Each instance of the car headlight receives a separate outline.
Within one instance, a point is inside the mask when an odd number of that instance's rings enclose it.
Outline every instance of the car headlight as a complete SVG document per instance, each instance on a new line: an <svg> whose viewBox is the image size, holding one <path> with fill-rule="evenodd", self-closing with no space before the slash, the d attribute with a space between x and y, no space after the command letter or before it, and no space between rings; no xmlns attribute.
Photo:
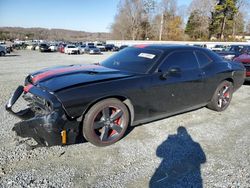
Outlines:
<svg viewBox="0 0 250 188"><path fill-rule="evenodd" d="M234 55L227 55L223 57L226 59L231 60L236 56Z"/></svg>

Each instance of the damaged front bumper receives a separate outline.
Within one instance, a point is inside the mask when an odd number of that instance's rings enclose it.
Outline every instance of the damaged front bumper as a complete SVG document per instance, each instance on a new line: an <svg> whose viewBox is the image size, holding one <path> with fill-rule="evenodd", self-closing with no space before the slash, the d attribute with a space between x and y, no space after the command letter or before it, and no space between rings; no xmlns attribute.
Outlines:
<svg viewBox="0 0 250 188"><path fill-rule="evenodd" d="M19 86L11 97L6 105L6 110L12 114L23 120L15 124L12 130L15 131L18 136L26 138L27 137L33 138L39 145L50 146L56 145L73 144L77 142L76 140L79 132L79 123L75 120L68 120L66 115L60 103L55 96L39 88L35 87L29 88L32 92L32 96L42 98L45 100L50 102L53 106L50 111L46 111L46 113L38 113L34 109L38 108L36 103L37 102L31 102L30 106L33 106L17 112L14 112L12 108L18 99L23 93L27 94L23 86ZM43 105L38 105L39 106Z"/></svg>

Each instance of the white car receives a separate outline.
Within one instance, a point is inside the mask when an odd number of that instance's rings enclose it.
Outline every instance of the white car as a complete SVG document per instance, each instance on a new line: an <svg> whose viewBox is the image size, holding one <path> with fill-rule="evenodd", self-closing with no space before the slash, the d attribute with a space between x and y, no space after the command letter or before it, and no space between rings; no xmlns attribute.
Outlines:
<svg viewBox="0 0 250 188"><path fill-rule="evenodd" d="M64 53L69 55L72 54L80 54L80 50L78 49L79 48L74 45L67 45L64 49Z"/></svg>
<svg viewBox="0 0 250 188"><path fill-rule="evenodd" d="M103 51L101 52L106 51L106 48L104 44L102 43L98 43L97 42L96 47L100 49L100 51Z"/></svg>
<svg viewBox="0 0 250 188"><path fill-rule="evenodd" d="M79 45L78 47L80 54L84 54L85 52L86 45L85 44L83 45Z"/></svg>
<svg viewBox="0 0 250 188"><path fill-rule="evenodd" d="M225 50L225 46L221 45L216 45L212 48L210 49L215 52L220 52L224 50Z"/></svg>
<svg viewBox="0 0 250 188"><path fill-rule="evenodd" d="M52 52L56 52L58 49L58 45L54 44L51 44L49 47L49 48Z"/></svg>

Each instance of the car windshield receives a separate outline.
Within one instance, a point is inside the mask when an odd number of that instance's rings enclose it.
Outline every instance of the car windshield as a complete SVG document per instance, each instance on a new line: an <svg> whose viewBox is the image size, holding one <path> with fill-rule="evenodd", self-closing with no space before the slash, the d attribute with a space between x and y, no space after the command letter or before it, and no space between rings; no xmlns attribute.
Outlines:
<svg viewBox="0 0 250 188"><path fill-rule="evenodd" d="M87 46L90 48L95 48L95 46Z"/></svg>
<svg viewBox="0 0 250 188"><path fill-rule="evenodd" d="M75 48L75 46L68 46L68 48Z"/></svg>
<svg viewBox="0 0 250 188"><path fill-rule="evenodd" d="M107 59L102 62L101 61L101 65L106 67L120 70L129 72L140 73L147 73L147 72L153 65L155 63L162 53L162 51L154 49L137 48L131 47L123 50Z"/></svg>

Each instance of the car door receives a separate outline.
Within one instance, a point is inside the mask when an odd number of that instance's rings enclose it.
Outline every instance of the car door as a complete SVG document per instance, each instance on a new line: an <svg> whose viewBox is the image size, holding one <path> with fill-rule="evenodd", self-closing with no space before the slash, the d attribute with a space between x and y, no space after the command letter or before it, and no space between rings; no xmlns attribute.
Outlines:
<svg viewBox="0 0 250 188"><path fill-rule="evenodd" d="M169 114L173 114L192 109L201 106L204 101L202 96L204 87L203 78L203 73L200 69L194 51L190 50L182 50L180 51L175 51L171 53L167 56L163 62L159 67L157 72L153 75L151 88L150 95L153 99L154 103L150 105L152 105L154 115Z"/></svg>

